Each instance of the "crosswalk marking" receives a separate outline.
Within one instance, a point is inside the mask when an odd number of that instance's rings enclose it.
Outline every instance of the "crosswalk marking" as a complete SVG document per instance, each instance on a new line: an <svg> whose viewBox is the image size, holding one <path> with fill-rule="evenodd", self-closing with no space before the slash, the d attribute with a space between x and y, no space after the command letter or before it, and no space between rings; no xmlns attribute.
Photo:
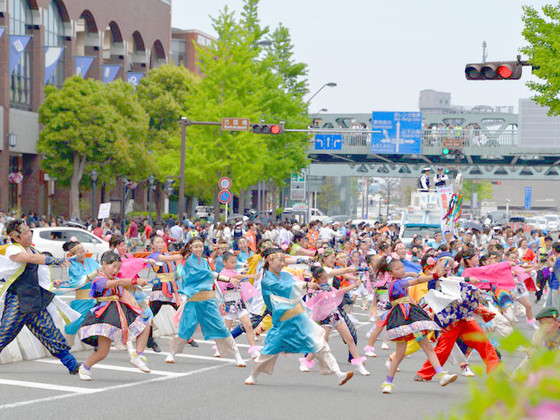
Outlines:
<svg viewBox="0 0 560 420"><path fill-rule="evenodd" d="M98 389L85 388L68 386L51 384L28 381L24 381L4 379L0 379L0 385L5 385L25 387L43 389L54 391L60 391L80 394L84 394L95 393L99 391ZM58 361L55 363L59 363Z"/></svg>
<svg viewBox="0 0 560 420"><path fill-rule="evenodd" d="M137 373L146 375L147 374L136 368L132 367L127 367L114 365L110 365L98 363L93 366L92 369L95 370L99 369L119 371L124 372ZM177 377L182 375L178 372L174 372L155 370L151 370L150 374L164 376L170 376ZM60 362L54 359L39 359L34 361L36 362L54 364L59 364Z"/></svg>

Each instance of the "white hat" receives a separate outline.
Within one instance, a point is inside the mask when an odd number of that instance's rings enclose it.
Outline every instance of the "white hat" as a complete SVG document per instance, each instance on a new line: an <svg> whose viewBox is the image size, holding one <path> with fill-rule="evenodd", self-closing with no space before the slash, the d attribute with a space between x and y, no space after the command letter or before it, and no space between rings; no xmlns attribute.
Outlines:
<svg viewBox="0 0 560 420"><path fill-rule="evenodd" d="M432 169L429 167L424 167L422 170L422 172L430 171Z"/></svg>

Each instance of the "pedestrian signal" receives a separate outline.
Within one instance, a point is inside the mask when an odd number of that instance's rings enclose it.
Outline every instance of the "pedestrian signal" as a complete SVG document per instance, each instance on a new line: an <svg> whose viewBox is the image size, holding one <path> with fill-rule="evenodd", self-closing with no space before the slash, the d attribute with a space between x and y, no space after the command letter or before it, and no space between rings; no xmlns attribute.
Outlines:
<svg viewBox="0 0 560 420"><path fill-rule="evenodd" d="M476 63L467 64L465 68L465 76L467 80L517 80L521 78L522 74L522 64L517 61L507 61L503 62L498 62Z"/></svg>

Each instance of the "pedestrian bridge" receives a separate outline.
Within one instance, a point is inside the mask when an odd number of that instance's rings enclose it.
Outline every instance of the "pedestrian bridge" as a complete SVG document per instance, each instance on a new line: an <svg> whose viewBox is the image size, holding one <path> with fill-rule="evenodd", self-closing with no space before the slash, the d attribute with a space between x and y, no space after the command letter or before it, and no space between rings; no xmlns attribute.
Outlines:
<svg viewBox="0 0 560 420"><path fill-rule="evenodd" d="M332 145L326 145L314 139L308 150L311 161L310 176L361 176L415 178L421 174L421 169L426 166L441 166L460 171L466 179L477 179L560 180L560 140L557 147L520 146L517 115L509 113L483 113L471 114L467 117L463 114L436 114L437 118L425 114L421 143L421 154L404 155L372 153L371 128L371 114L323 114L314 116L314 129L321 134L338 134L343 139ZM443 148L455 148L461 150L461 154L443 154ZM455 121L454 126L448 123Z"/></svg>

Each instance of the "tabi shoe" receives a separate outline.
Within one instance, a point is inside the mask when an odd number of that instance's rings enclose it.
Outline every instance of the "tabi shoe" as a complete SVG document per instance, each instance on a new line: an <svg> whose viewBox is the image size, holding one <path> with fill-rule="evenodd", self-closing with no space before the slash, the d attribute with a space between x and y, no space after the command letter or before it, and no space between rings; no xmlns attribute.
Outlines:
<svg viewBox="0 0 560 420"><path fill-rule="evenodd" d="M245 362L241 356L239 352L238 352L234 354L235 358L236 362L235 362L237 367L245 367L247 366Z"/></svg>
<svg viewBox="0 0 560 420"><path fill-rule="evenodd" d="M392 360L392 358L390 357L386 360L385 365L386 369L389 370L391 366ZM400 368L397 368L397 372L400 372Z"/></svg>
<svg viewBox="0 0 560 420"><path fill-rule="evenodd" d="M217 358L221 357L221 356L217 347L217 345L215 345L211 347L215 350L214 351L213 357L217 357Z"/></svg>
<svg viewBox="0 0 560 420"><path fill-rule="evenodd" d="M441 372L438 376L439 382L442 387L447 385L457 380L457 375L455 374L448 374L450 373L443 371L445 372Z"/></svg>
<svg viewBox="0 0 560 420"><path fill-rule="evenodd" d="M243 382L247 385L255 385L256 383L256 378L253 377L253 375L251 375Z"/></svg>
<svg viewBox="0 0 560 420"><path fill-rule="evenodd" d="M366 345L364 348L364 352L365 356L370 357L377 357L374 346L370 346Z"/></svg>
<svg viewBox="0 0 560 420"><path fill-rule="evenodd" d="M381 349L384 350L388 350L390 349L389 345L385 342L382 342L382 344Z"/></svg>
<svg viewBox="0 0 560 420"><path fill-rule="evenodd" d="M80 365L78 372L80 380L86 381L90 381L92 380L92 376L90 370L86 369L83 365Z"/></svg>
<svg viewBox="0 0 560 420"><path fill-rule="evenodd" d="M465 377L473 377L476 375L470 369L468 365L463 365L465 366L461 366L461 375Z"/></svg>
<svg viewBox="0 0 560 420"><path fill-rule="evenodd" d="M141 371L145 373L150 373L151 371L144 360L143 361L141 356L140 356L135 352L130 358L130 363Z"/></svg>
<svg viewBox="0 0 560 420"><path fill-rule="evenodd" d="M311 370L314 366L315 362L312 360L308 361L305 357L303 357L299 359L300 365L299 370L302 372L310 372Z"/></svg>
<svg viewBox="0 0 560 420"><path fill-rule="evenodd" d="M355 366L356 366L356 372L357 372L364 376L369 376L370 372L366 370L363 364L365 362L366 358L367 357L360 357L362 358L358 358L352 359L351 364Z"/></svg>
<svg viewBox="0 0 560 420"><path fill-rule="evenodd" d="M533 329L538 330L539 328L536 322L536 319L528 319L527 317L527 323L528 327Z"/></svg>
<svg viewBox="0 0 560 420"><path fill-rule="evenodd" d="M385 382L382 385L382 393L385 394L391 394L393 390L394 386L394 384L393 383Z"/></svg>
<svg viewBox="0 0 560 420"><path fill-rule="evenodd" d="M165 363L171 364L175 363L175 359L173 354L170 353L166 356Z"/></svg>
<svg viewBox="0 0 560 420"><path fill-rule="evenodd" d="M336 373L338 380L338 385L341 386L348 382L352 377L353 377L354 373L353 371L349 371L347 372L340 372Z"/></svg>
<svg viewBox="0 0 560 420"><path fill-rule="evenodd" d="M248 354L250 355L252 359L255 359L260 355L260 351L261 347L259 346L250 346L248 350Z"/></svg>

